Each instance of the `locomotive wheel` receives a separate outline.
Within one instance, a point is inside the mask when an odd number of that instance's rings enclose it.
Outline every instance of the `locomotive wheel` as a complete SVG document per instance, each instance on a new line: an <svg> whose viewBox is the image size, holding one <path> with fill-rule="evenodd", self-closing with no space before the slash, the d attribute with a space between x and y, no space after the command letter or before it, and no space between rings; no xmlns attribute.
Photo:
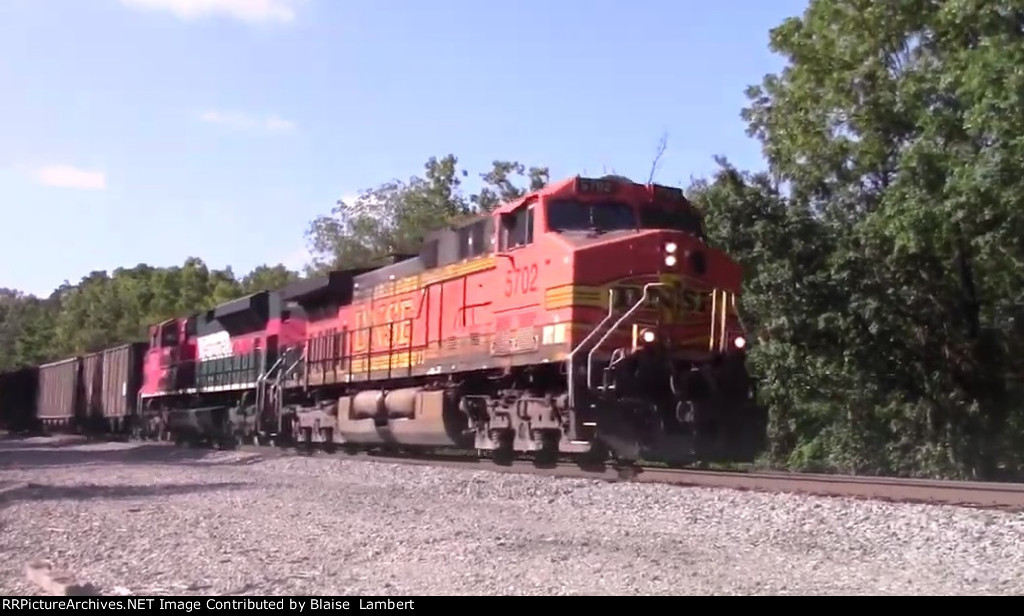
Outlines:
<svg viewBox="0 0 1024 616"><path fill-rule="evenodd" d="M544 431L540 436L541 444L541 448L536 451L534 457L534 466L541 468L553 468L557 466L559 453L559 434L548 431Z"/></svg>
<svg viewBox="0 0 1024 616"><path fill-rule="evenodd" d="M321 428L320 432L321 438L320 449L327 454L333 454L338 450L337 443L334 442L334 432L332 428Z"/></svg>
<svg viewBox="0 0 1024 616"><path fill-rule="evenodd" d="M582 470L590 472L604 472L607 468L611 456L607 447L599 441L595 441L590 451L580 455L577 460L578 465Z"/></svg>
<svg viewBox="0 0 1024 616"><path fill-rule="evenodd" d="M541 468L553 468L557 466L558 458L558 451L545 448L536 451L534 459L534 466Z"/></svg>
<svg viewBox="0 0 1024 616"><path fill-rule="evenodd" d="M492 451L492 460L496 465L503 466L510 466L514 463L515 457L515 451L510 447L498 447Z"/></svg>
<svg viewBox="0 0 1024 616"><path fill-rule="evenodd" d="M513 465L516 455L514 447L514 435L511 430L497 430L491 433L492 440L495 444L495 448L492 451L492 461L496 464L502 466L509 466Z"/></svg>

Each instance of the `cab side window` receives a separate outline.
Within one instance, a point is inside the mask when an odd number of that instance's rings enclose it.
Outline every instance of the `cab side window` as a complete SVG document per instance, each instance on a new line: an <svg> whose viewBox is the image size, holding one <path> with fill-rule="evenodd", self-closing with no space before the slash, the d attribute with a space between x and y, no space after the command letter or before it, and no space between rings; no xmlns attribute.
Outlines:
<svg viewBox="0 0 1024 616"><path fill-rule="evenodd" d="M178 333L178 322L171 322L171 323L164 325L161 334L161 347L167 348L177 346L179 338Z"/></svg>
<svg viewBox="0 0 1024 616"><path fill-rule="evenodd" d="M458 260L471 258L485 254L488 250L486 234L486 220L480 220L470 225L460 228L458 232Z"/></svg>
<svg viewBox="0 0 1024 616"><path fill-rule="evenodd" d="M534 240L534 206L530 205L521 208L509 214L502 217L501 226L501 246L503 250L510 250L531 244Z"/></svg>

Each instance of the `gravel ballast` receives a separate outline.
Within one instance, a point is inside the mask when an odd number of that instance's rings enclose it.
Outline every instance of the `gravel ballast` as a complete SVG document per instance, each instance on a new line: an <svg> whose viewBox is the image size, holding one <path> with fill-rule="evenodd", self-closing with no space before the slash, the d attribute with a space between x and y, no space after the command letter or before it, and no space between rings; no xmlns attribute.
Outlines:
<svg viewBox="0 0 1024 616"><path fill-rule="evenodd" d="M258 454L175 449L166 446L110 443L51 446L11 440L0 445L0 593L40 595L25 579L25 563L42 557L109 594L232 595L708 594L1024 594L1024 515L946 507L566 479L362 461L336 457L262 457Z"/></svg>

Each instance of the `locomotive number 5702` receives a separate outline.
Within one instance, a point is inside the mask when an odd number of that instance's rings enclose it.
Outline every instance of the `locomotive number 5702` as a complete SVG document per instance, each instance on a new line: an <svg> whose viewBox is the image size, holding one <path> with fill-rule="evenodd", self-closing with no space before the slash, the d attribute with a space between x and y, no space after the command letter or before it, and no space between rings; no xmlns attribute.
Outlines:
<svg viewBox="0 0 1024 616"><path fill-rule="evenodd" d="M529 264L520 268L516 267L510 268L506 273L504 292L506 297L510 297L517 294L522 294L536 291L539 271L537 264Z"/></svg>

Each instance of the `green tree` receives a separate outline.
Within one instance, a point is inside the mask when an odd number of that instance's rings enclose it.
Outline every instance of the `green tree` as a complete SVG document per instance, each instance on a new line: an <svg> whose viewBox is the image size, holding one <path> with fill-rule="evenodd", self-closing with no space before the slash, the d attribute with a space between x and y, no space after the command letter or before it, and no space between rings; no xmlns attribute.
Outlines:
<svg viewBox="0 0 1024 616"><path fill-rule="evenodd" d="M52 324L59 306L59 300L44 300L9 289L0 289L0 371L6 371L29 365L34 365L46 359L53 340Z"/></svg>
<svg viewBox="0 0 1024 616"><path fill-rule="evenodd" d="M142 263L131 268L118 268L112 273L101 271L92 272L75 285L65 283L45 300L10 289L0 289L0 371L57 360L76 354L92 352L130 341L144 340L149 326L171 318L197 313L249 293L282 287L299 276L281 265L257 267L239 281L230 268L210 270L200 258L190 257L180 266L157 268Z"/></svg>
<svg viewBox="0 0 1024 616"><path fill-rule="evenodd" d="M528 169L522 164L517 162L494 160L490 171L479 175L485 184L477 194L471 196L470 200L480 211L489 212L502 203L508 202L522 197L529 192L540 190L550 182L550 173L548 167L532 167ZM527 182L524 188L513 182L514 177L525 178Z"/></svg>
<svg viewBox="0 0 1024 616"><path fill-rule="evenodd" d="M251 272L241 279L241 288L244 293L248 294L266 290L273 290L280 289L299 278L298 273L290 270L282 264L273 266L263 265L258 266Z"/></svg>
<svg viewBox="0 0 1024 616"><path fill-rule="evenodd" d="M548 182L548 169L535 167L528 169L516 162L494 161L490 172L479 174L484 186L477 192L466 196L461 185L469 172L459 168L457 158L450 154L440 159L432 157L425 164L423 177L415 176L404 182L395 180L362 192L353 204L339 201L330 214L319 217L312 222L307 232L314 259L309 272L380 265L391 254L416 254L426 233L449 225L455 220L479 211L489 211L501 201L520 197L528 191L542 188ZM518 177L526 179L526 188L520 187L513 180Z"/></svg>
<svg viewBox="0 0 1024 616"><path fill-rule="evenodd" d="M814 214L826 230L817 287L806 298L819 314L815 320L791 319L793 324L818 332L784 337L799 353L783 353L768 362L793 380L806 380L813 391L797 401L785 382L769 383L767 393L793 405L787 412L801 417L822 416L823 436L814 437L805 429L791 451L846 470L944 474L995 477L999 468L1021 468L1021 406L1011 401L1019 396L1020 310L1024 271L1024 212L1021 208L1024 107L1024 76L1017 68L1024 57L1021 10L1013 3L972 1L878 3L865 0L813 0L803 16L790 19L771 32L771 48L788 59L787 67L748 91L752 103L744 112L752 134L762 142L772 176L784 182L793 203ZM813 350L799 344L809 337L822 341ZM801 450L816 438L828 446Z"/></svg>

